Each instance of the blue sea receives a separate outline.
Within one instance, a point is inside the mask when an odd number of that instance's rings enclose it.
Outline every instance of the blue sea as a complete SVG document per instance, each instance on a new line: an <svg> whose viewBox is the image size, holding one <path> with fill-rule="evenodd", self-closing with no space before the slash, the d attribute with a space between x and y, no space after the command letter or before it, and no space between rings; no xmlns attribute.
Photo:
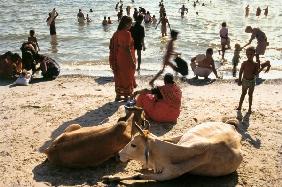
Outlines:
<svg viewBox="0 0 282 187"><path fill-rule="evenodd" d="M4 53L9 50L20 53L20 47L22 42L26 41L29 35L29 30L34 29L41 50L40 53L47 55L55 59L61 65L63 74L80 74L98 76L113 76L108 63L109 47L108 49L110 38L118 27L117 12L114 7L118 1L108 0L12 0L8 1L0 0L1 5L0 8L0 54ZM200 4L193 8L193 1L173 0L163 0L165 6L168 18L172 28L180 32L178 40L176 42L176 51L182 53L181 57L189 62L191 58L198 54L203 54L208 47L214 48L214 57L220 75L227 79L231 78L231 63L235 43L246 44L250 38L250 34L244 32L245 27L248 25L259 28L266 33L270 44L261 60L270 60L272 65L271 71L267 74L261 73L262 77L274 79L282 77L282 4L280 0L263 1L259 0L199 0ZM147 49L142 54L142 61L140 75L150 75L154 74L159 70L169 37L161 38L160 24L156 30L154 25L148 25L144 25L146 34L145 41ZM227 24L231 41L231 50L227 51L226 55L227 63L220 65L219 61L221 57L217 52L220 47L220 42L219 31L224 20ZM124 14L126 6L131 6L131 17L135 8L143 7L153 15L159 18L159 1L143 0L123 0ZM53 46L50 42L49 28L46 23L48 13L55 7L59 15L56 20L57 36L57 44ZM84 24L78 24L76 16L80 8L84 14L88 14L92 22ZM267 17L263 15L264 10L259 17L255 16L256 9L259 5L261 9L269 7L269 13ZM111 25L104 27L101 25L104 16L110 16L113 21ZM190 10L182 19L179 10L183 3ZM248 3L250 7L250 15L245 18L245 8ZM245 51L241 52L241 61L245 60ZM256 46L256 41L254 40L251 46ZM187 77L193 77L192 73ZM93 12L88 11L93 8ZM201 5L205 2L205 6Z"/></svg>

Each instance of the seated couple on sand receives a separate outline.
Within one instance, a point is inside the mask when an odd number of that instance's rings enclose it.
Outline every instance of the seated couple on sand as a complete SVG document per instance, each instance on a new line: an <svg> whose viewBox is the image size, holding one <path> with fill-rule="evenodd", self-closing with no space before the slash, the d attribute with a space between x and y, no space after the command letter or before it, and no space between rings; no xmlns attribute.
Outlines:
<svg viewBox="0 0 282 187"><path fill-rule="evenodd" d="M157 122L171 122L175 123L180 114L180 110L182 93L180 87L175 83L173 79L173 74L167 73L164 77L164 85L155 87L151 89L144 89L134 92L132 97L134 98L138 95L136 103L136 106L143 108L147 118L153 120Z"/></svg>
<svg viewBox="0 0 282 187"><path fill-rule="evenodd" d="M22 59L23 69L27 70L28 71L32 70L32 76L36 72L40 70L44 79L56 79L60 72L60 67L58 63L53 59L44 55L38 54L37 50L36 52L33 45L29 42L24 42L22 45L21 49L22 53ZM36 66L39 64L39 67Z"/></svg>
<svg viewBox="0 0 282 187"><path fill-rule="evenodd" d="M190 63L192 70L193 71L196 77L194 78L198 79L198 77L203 77L206 79L208 79L208 77L212 71L215 74L216 78L220 78L219 77L215 68L214 61L212 57L213 53L213 49L212 48L208 48L206 51L206 55L202 54L195 57L191 59L191 65Z"/></svg>

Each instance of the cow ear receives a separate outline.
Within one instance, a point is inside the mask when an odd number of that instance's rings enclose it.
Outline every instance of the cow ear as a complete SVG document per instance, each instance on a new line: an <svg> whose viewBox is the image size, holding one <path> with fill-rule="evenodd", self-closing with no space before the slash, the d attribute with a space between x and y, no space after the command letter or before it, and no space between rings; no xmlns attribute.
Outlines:
<svg viewBox="0 0 282 187"><path fill-rule="evenodd" d="M135 122L135 127L136 127L138 132L143 136L145 136L145 135L140 126Z"/></svg>

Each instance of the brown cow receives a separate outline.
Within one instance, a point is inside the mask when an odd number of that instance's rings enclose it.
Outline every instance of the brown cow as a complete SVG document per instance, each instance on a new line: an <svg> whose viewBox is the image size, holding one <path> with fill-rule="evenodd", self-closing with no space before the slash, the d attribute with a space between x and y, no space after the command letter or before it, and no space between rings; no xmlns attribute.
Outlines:
<svg viewBox="0 0 282 187"><path fill-rule="evenodd" d="M20 56L16 53L13 54L13 53L9 51L2 55L0 55L0 77L3 78L9 79L14 78L21 73L22 69L22 60Z"/></svg>
<svg viewBox="0 0 282 187"><path fill-rule="evenodd" d="M48 160L52 163L56 165L68 167L85 167L94 166L98 165L112 157L116 154L130 141L132 136L137 130L132 124L136 123L142 126L146 121L144 115L143 109L136 107L129 109L126 116L119 119L116 125L104 125L89 127L82 127L76 124L72 125L65 129L65 132L55 139L50 146L43 152L48 155Z"/></svg>

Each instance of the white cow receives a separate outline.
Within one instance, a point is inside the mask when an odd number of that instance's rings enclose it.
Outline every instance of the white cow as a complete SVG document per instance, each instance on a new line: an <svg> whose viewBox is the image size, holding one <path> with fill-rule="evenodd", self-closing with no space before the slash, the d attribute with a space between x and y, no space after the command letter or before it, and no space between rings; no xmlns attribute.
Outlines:
<svg viewBox="0 0 282 187"><path fill-rule="evenodd" d="M180 176L188 172L192 174L211 176L220 176L229 174L235 171L239 166L242 160L241 147L241 135L238 133L233 125L238 125L238 120L230 120L224 123L222 122L208 122L200 124L188 130L184 135L164 140L160 139L152 134L148 131L143 131L139 129L140 133L137 135L119 152L120 160L124 162L131 160L136 160L141 162L145 168L152 169L154 173L146 174L139 174L127 177L107 176L103 177L103 181L116 181L132 179L139 179L163 181L172 179Z"/></svg>

